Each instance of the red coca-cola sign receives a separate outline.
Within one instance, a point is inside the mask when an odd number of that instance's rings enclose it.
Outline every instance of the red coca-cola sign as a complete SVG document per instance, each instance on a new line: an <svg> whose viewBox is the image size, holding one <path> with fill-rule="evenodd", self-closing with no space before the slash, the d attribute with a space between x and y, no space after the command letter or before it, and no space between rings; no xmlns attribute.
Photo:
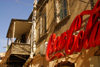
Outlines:
<svg viewBox="0 0 100 67"><path fill-rule="evenodd" d="M83 49L81 48L88 49L91 47L100 46L100 20L99 22L100 14L100 0L98 0L96 4L92 10L88 10L84 11L77 16L76 17L73 21L69 29L65 32L60 35L62 36L57 36L56 38L56 34L53 33L50 37L47 47L46 54L46 59L49 61L54 59L55 58L60 58L60 57L68 55L73 54L73 52L79 52ZM83 22L83 16L84 16L86 15L90 15L88 21L87 26L86 24L86 29L84 30L78 31L80 32L76 35L73 35L73 33L79 30L80 30L81 27Z"/></svg>

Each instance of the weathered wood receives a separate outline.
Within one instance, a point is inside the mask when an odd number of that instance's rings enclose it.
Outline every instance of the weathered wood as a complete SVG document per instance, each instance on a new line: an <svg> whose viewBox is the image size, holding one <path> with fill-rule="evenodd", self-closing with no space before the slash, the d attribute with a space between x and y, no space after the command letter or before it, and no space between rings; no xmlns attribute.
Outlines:
<svg viewBox="0 0 100 67"><path fill-rule="evenodd" d="M18 54L25 55L29 55L31 50L30 47L32 46L29 44L23 44L25 43L21 44L17 43L12 43L12 47L11 54Z"/></svg>

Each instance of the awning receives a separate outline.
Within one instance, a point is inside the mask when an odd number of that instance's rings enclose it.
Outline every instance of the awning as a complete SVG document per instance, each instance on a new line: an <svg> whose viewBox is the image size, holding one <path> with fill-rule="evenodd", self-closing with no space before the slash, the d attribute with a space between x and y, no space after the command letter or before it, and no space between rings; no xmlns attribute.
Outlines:
<svg viewBox="0 0 100 67"><path fill-rule="evenodd" d="M7 37L8 38L17 38L21 37L22 34L29 33L30 30L32 26L32 22L27 20L13 19L12 18L11 23L8 30Z"/></svg>

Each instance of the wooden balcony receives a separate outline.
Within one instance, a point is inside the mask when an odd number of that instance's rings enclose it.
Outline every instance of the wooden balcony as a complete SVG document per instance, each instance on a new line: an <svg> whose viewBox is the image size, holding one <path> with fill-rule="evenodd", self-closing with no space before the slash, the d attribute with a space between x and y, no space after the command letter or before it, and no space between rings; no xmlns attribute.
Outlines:
<svg viewBox="0 0 100 67"><path fill-rule="evenodd" d="M15 54L28 55L30 54L30 44L18 43L12 43L7 52L10 54Z"/></svg>
<svg viewBox="0 0 100 67"><path fill-rule="evenodd" d="M24 64L25 62L29 57L31 50L31 45L30 44L18 43L12 43L6 53L5 57L3 59L2 64L13 64L17 63L15 64L20 64L21 62L21 65L20 66ZM8 65L10 66L12 65Z"/></svg>

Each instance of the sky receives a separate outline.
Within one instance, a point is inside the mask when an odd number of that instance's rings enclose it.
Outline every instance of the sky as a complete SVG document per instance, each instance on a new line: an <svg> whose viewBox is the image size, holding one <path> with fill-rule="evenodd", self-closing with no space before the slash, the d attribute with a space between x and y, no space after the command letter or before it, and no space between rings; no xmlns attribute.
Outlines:
<svg viewBox="0 0 100 67"><path fill-rule="evenodd" d="M33 8L33 4L34 0L0 0L0 53L5 52L6 52L6 48L5 48L7 45L7 40L6 36L10 23L10 22L12 18L21 19L28 19L28 18L31 13Z"/></svg>

